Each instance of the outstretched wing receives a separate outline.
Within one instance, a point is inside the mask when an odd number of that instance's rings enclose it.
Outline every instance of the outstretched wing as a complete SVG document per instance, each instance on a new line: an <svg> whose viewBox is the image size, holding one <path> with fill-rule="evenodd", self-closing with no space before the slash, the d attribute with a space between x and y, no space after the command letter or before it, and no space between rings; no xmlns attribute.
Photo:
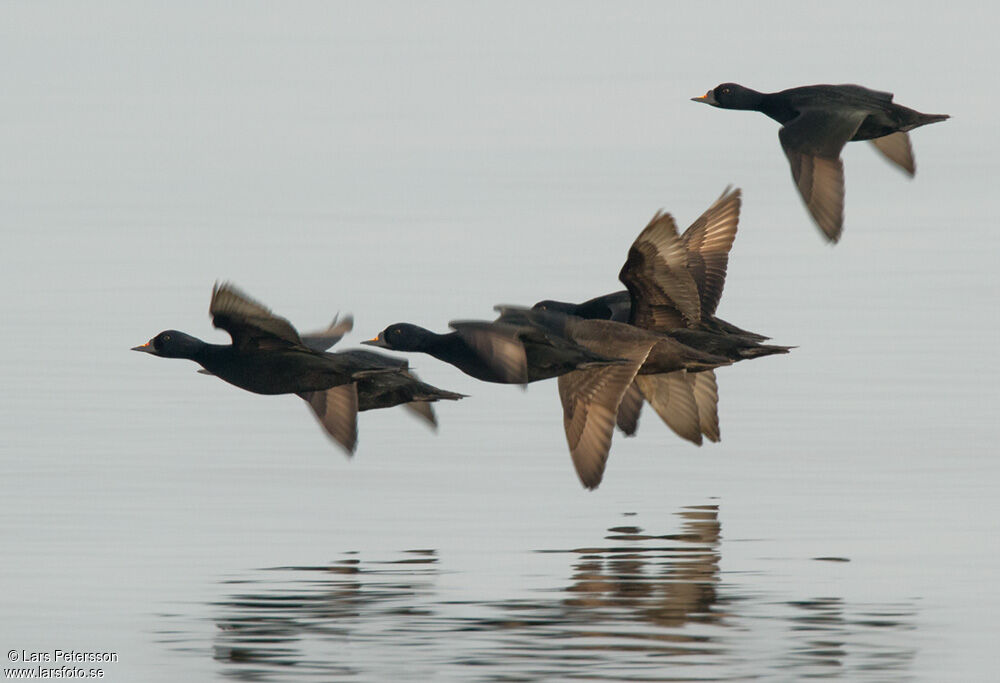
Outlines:
<svg viewBox="0 0 1000 683"><path fill-rule="evenodd" d="M830 241L838 241L842 230L844 189L843 164L839 157L843 146L851 139L866 116L864 111L843 112L818 109L803 109L798 116L787 123L779 130L779 139L789 161L793 178L802 198L815 221Z"/></svg>
<svg viewBox="0 0 1000 683"><path fill-rule="evenodd" d="M436 431L438 426L435 413L431 403L426 401L415 401L403 404L405 408L424 421L429 425L432 430Z"/></svg>
<svg viewBox="0 0 1000 683"><path fill-rule="evenodd" d="M641 365L641 361L630 361L629 363L578 370L562 375L558 379L559 392L563 408L564 428L572 460L580 480L587 489L594 489L600 484L609 452L619 404Z"/></svg>
<svg viewBox="0 0 1000 683"><path fill-rule="evenodd" d="M915 175L915 163L908 133L904 131L900 131L881 137L869 140L880 153L907 173L911 177Z"/></svg>
<svg viewBox="0 0 1000 683"><path fill-rule="evenodd" d="M284 318L272 314L270 310L247 296L230 283L215 284L209 310L215 327L226 330L232 338L234 346L241 350L268 349L302 345L302 341L294 327Z"/></svg>
<svg viewBox="0 0 1000 683"><path fill-rule="evenodd" d="M355 382L330 388L324 391L310 392L302 392L297 394L307 402L327 434L345 450L348 456L353 455L357 442L357 426L358 396Z"/></svg>
<svg viewBox="0 0 1000 683"><path fill-rule="evenodd" d="M718 410L718 389L716 376L714 370L708 370L695 373L687 373L686 378L692 385L695 401L697 405L700 429L701 433L712 442L718 442L720 438Z"/></svg>
<svg viewBox="0 0 1000 683"><path fill-rule="evenodd" d="M644 399L641 392L634 381L629 386L622 398L618 410L618 414L616 420L618 428L627 436L634 436L637 431L638 425L638 421Z"/></svg>
<svg viewBox="0 0 1000 683"><path fill-rule="evenodd" d="M728 266L728 257L737 232L741 203L740 189L728 189L682 234L681 240L687 251L687 267L699 291L700 305L702 319L714 315L722 295Z"/></svg>
<svg viewBox="0 0 1000 683"><path fill-rule="evenodd" d="M636 376L635 380L643 395L665 423L679 436L698 445L702 444L702 434L700 426L698 409L692 386L685 377L685 370L668 373Z"/></svg>
<svg viewBox="0 0 1000 683"><path fill-rule="evenodd" d="M687 250L677 231L676 225L669 214L658 213L636 239L629 250L628 257L619 274L619 278L629 291L632 301L630 323L646 329L662 331L693 325L700 321L701 309L698 289L687 267Z"/></svg>

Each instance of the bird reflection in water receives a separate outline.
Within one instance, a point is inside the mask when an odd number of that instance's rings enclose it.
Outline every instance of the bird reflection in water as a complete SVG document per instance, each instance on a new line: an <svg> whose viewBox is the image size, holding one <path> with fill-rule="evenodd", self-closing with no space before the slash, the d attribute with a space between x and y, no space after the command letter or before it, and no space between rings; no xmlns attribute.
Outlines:
<svg viewBox="0 0 1000 683"><path fill-rule="evenodd" d="M638 526L618 526L610 528L606 540L615 544L607 547L570 550L579 557L574 567L573 582L565 589L569 595L562 602L570 621L603 625L601 629L588 629L580 635L602 641L609 647L625 646L620 639L634 641L624 649L656 652L661 655L710 654L718 647L704 634L680 628L689 623L720 624L725 614L718 597L720 527L717 504L684 508L677 514L684 520L681 533L658 535L645 534ZM653 627L642 631L634 630L644 622Z"/></svg>
<svg viewBox="0 0 1000 683"><path fill-rule="evenodd" d="M504 681L586 678L593 680L675 680L736 679L763 675L884 680L903 679L909 674L915 652L910 641L916 618L912 604L854 604L836 596L797 599L758 588L753 573L721 571L721 525L717 504L684 507L677 513L682 525L675 533L649 534L637 525L610 527L599 546L537 551L573 557L570 577L563 587L519 591L519 597L494 601L466 600L468 576L445 570L436 550L409 550L386 561L362 560L357 553L322 567L283 567L257 571L249 579L224 583L230 596L212 605L216 630L211 651L224 676L246 681L437 679ZM204 641L172 631L168 639L177 650L204 653Z"/></svg>

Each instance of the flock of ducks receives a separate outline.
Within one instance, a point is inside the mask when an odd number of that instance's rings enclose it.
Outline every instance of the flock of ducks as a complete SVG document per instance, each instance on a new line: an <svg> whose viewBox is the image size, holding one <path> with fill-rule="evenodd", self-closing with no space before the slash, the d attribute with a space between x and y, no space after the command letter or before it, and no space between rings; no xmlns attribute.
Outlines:
<svg viewBox="0 0 1000 683"><path fill-rule="evenodd" d="M741 202L740 189L728 189L681 234L669 213L657 213L632 244L618 277L626 288L577 304L544 299L530 307L501 306L495 320L452 321L449 332L439 334L410 323L394 323L364 344L388 350L428 354L481 381L521 385L557 377L568 449L581 483L591 490L600 484L616 426L627 435L635 435L642 405L646 402L677 435L696 444L719 440L717 368L747 359L788 352L792 347L766 344L768 337L742 329L715 316L723 291L729 256L737 231ZM434 426L433 401L462 399L464 395L428 385L408 370L408 361L369 350L328 351L354 325L351 317L335 321L325 330L302 335L287 321L227 283L214 286L209 310L214 326L230 333L231 345L210 344L177 330L166 330L134 350L169 358L186 358L199 363L202 372L258 394L295 394L305 400L331 438L350 454L357 448L357 412L403 405ZM889 159L913 176L915 167L907 130L949 117L924 114L893 103L891 94L852 85L814 85L767 94L726 82L695 99L717 107L760 111L783 125L778 136L791 165L793 179L813 219L830 241L837 241L842 233L844 184L840 151L849 140L869 140Z"/></svg>

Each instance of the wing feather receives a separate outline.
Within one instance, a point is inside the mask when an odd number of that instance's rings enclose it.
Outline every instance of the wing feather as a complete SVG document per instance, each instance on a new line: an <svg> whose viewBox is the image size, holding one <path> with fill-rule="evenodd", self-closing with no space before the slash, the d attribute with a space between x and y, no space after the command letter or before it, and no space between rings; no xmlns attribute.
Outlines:
<svg viewBox="0 0 1000 683"><path fill-rule="evenodd" d="M357 426L358 396L355 382L322 391L310 392L302 392L297 395L305 400L328 435L346 451L349 457L354 453L357 442Z"/></svg>
<svg viewBox="0 0 1000 683"><path fill-rule="evenodd" d="M691 383L695 401L697 405L700 430L703 435L712 442L718 442L720 438L718 410L718 389L716 376L714 370L708 370L700 372L687 374L687 380Z"/></svg>
<svg viewBox="0 0 1000 683"><path fill-rule="evenodd" d="M616 421L619 428L626 436L634 436L637 431L639 417L644 399L637 385L633 381L629 386L625 393L619 406L618 413Z"/></svg>
<svg viewBox="0 0 1000 683"><path fill-rule="evenodd" d="M698 410L692 387L685 376L685 370L667 373L648 375L639 375L635 379L643 395L660 417L678 436L698 445L702 444L702 435L700 427Z"/></svg>
<svg viewBox="0 0 1000 683"><path fill-rule="evenodd" d="M779 131L779 138L790 164L793 179L807 208L817 224L829 240L835 242L840 238L843 222L844 178L842 162L839 157L844 145L853 137L866 116L863 110L847 112L840 110L833 111L816 108L802 110L798 116L787 123Z"/></svg>
<svg viewBox="0 0 1000 683"><path fill-rule="evenodd" d="M589 489L594 489L600 484L608 456L619 405L625 392L635 377L641 361L632 361L628 363L578 370L562 375L558 379L559 392L563 408L564 427L572 461L582 484Z"/></svg>
<svg viewBox="0 0 1000 683"><path fill-rule="evenodd" d="M241 350L264 349L303 345L298 333L288 320L274 314L268 309L246 295L230 283L217 283L213 289L209 312L213 319L213 325L228 332L232 338L234 346Z"/></svg>
<svg viewBox="0 0 1000 683"><path fill-rule="evenodd" d="M492 366L494 372L506 382L524 384L528 383L527 355L523 344L518 337L520 329L518 326L495 322L463 321L454 321L449 324L460 336L486 362Z"/></svg>
<svg viewBox="0 0 1000 683"><path fill-rule="evenodd" d="M728 264L728 258L737 232L741 203L740 189L727 189L680 237L687 251L687 266L698 289L702 320L714 315L722 296Z"/></svg>
<svg viewBox="0 0 1000 683"><path fill-rule="evenodd" d="M677 231L676 225L669 214L657 213L632 244L627 259L620 272L619 278L628 290L632 299L631 324L654 330L669 330L696 324L700 319L700 302L698 289L687 267L687 250Z"/></svg>
<svg viewBox="0 0 1000 683"><path fill-rule="evenodd" d="M873 145L882 155L907 173L911 177L915 175L915 163L908 133L904 131L899 131L888 135L870 140Z"/></svg>

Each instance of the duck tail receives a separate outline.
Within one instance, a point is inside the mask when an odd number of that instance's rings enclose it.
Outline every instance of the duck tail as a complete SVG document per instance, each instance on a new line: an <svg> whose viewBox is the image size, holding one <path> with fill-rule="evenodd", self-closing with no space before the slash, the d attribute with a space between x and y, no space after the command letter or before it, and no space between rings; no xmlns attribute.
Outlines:
<svg viewBox="0 0 1000 683"><path fill-rule="evenodd" d="M950 115L942 114L925 114L921 113L917 126L921 126L945 120L950 118Z"/></svg>
<svg viewBox="0 0 1000 683"><path fill-rule="evenodd" d="M775 345L758 344L740 349L739 354L742 359L747 359L761 357L776 354L784 354L789 352L795 346L785 346Z"/></svg>

